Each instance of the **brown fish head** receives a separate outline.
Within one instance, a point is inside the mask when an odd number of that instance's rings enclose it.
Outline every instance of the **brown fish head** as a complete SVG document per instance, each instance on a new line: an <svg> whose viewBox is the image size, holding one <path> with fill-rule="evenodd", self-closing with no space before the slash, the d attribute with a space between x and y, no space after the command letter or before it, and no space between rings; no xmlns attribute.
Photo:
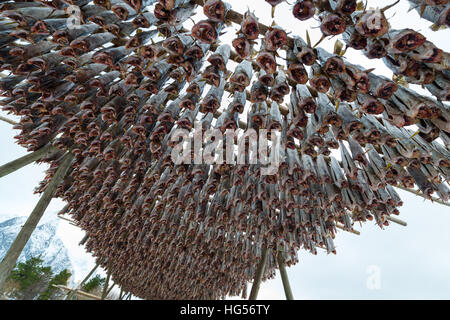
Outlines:
<svg viewBox="0 0 450 320"><path fill-rule="evenodd" d="M357 1L355 0L339 0L335 2L337 2L337 6L336 7L335 12L338 12L344 15L350 15L356 10L357 6Z"/></svg>
<svg viewBox="0 0 450 320"><path fill-rule="evenodd" d="M226 70L226 66L223 58L222 55L218 54L213 54L208 58L208 62L209 62L213 65L218 69L222 71L224 71Z"/></svg>
<svg viewBox="0 0 450 320"><path fill-rule="evenodd" d="M120 27L116 24L111 23L106 26L106 30L117 37L119 37L121 32Z"/></svg>
<svg viewBox="0 0 450 320"><path fill-rule="evenodd" d="M260 66L260 68L264 69L267 74L271 74L275 73L277 66L277 64L275 58L273 54L266 51L261 51L256 59L256 63Z"/></svg>
<svg viewBox="0 0 450 320"><path fill-rule="evenodd" d="M307 20L314 16L316 11L316 8L313 2L314 1L306 0L300 0L298 1L297 1L293 8L293 13L294 17L302 21Z"/></svg>
<svg viewBox="0 0 450 320"><path fill-rule="evenodd" d="M238 72L240 73L232 74L234 75L230 78L230 82L235 83L241 86L246 87L250 84L250 80L246 74L242 72Z"/></svg>
<svg viewBox="0 0 450 320"><path fill-rule="evenodd" d="M376 99L374 98L368 98L367 100L366 98L361 107L363 111L369 114L379 114L383 113L384 109L384 107L382 103Z"/></svg>
<svg viewBox="0 0 450 320"><path fill-rule="evenodd" d="M346 68L345 69L345 64L342 58L335 56L334 57L330 57L325 63L323 67L324 72L328 74L329 75L337 75L341 73L345 72Z"/></svg>
<svg viewBox="0 0 450 320"><path fill-rule="evenodd" d="M308 80L308 75L306 70L302 63L293 63L289 65L288 70L288 74L292 80L293 80L297 83L302 84L306 84Z"/></svg>
<svg viewBox="0 0 450 320"><path fill-rule="evenodd" d="M321 19L321 24L320 28L323 34L327 36L334 35L338 35L343 33L346 29L346 24L345 19L335 14L328 14Z"/></svg>
<svg viewBox="0 0 450 320"><path fill-rule="evenodd" d="M391 38L390 48L394 50L395 53L407 52L411 51L417 48L425 43L425 37L419 33L412 30L404 30L398 34L392 39Z"/></svg>
<svg viewBox="0 0 450 320"><path fill-rule="evenodd" d="M165 40L162 45L163 47L164 48L172 54L178 56L183 54L184 50L184 46L180 39L178 37L174 36L175 37L171 37Z"/></svg>
<svg viewBox="0 0 450 320"><path fill-rule="evenodd" d="M251 45L249 41L244 37L243 36L237 38L232 41L232 45L236 52L238 54L240 58L245 59L249 57L251 52Z"/></svg>
<svg viewBox="0 0 450 320"><path fill-rule="evenodd" d="M382 39L378 39L375 41L371 42L369 46L366 49L366 54L369 59L380 59L386 56L387 54L387 45L390 41L388 39L380 38Z"/></svg>
<svg viewBox="0 0 450 320"><path fill-rule="evenodd" d="M194 25L192 28L191 32L193 37L200 41L208 44L212 44L216 42L218 34L212 21L204 20L202 20Z"/></svg>
<svg viewBox="0 0 450 320"><path fill-rule="evenodd" d="M275 51L283 47L287 42L287 33L283 30L280 28L273 28L273 29L269 31L266 35L265 39L266 49L270 51Z"/></svg>
<svg viewBox="0 0 450 320"><path fill-rule="evenodd" d="M218 22L224 21L226 12L226 8L224 3L220 0L207 0L203 7L203 12L211 21Z"/></svg>
<svg viewBox="0 0 450 320"><path fill-rule="evenodd" d="M367 38L364 36L355 31L356 32L353 32L349 39L348 46L356 50L361 50L367 47Z"/></svg>
<svg viewBox="0 0 450 320"><path fill-rule="evenodd" d="M324 93L328 92L329 88L330 88L331 84L329 80L326 76L322 75L316 75L318 76L314 76L310 81L311 86L318 91L322 93Z"/></svg>
<svg viewBox="0 0 450 320"><path fill-rule="evenodd" d="M248 40L255 40L258 38L259 34L259 27L257 19L255 15L249 11L248 11L244 14L244 18L241 25L241 30L242 32Z"/></svg>
<svg viewBox="0 0 450 320"><path fill-rule="evenodd" d="M138 50L139 53L142 57L147 59L151 61L155 60L158 55L159 51L160 53L159 47L158 47L154 45L148 45L144 46L141 46Z"/></svg>
<svg viewBox="0 0 450 320"><path fill-rule="evenodd" d="M161 3L157 3L155 6L154 10L154 14L157 19L165 22L169 21L171 17L171 11L165 8Z"/></svg>
<svg viewBox="0 0 450 320"><path fill-rule="evenodd" d="M50 31L48 27L44 21L37 21L30 29L31 33L35 34L46 35L50 34Z"/></svg>
<svg viewBox="0 0 450 320"><path fill-rule="evenodd" d="M366 37L370 38L374 38L381 37L389 31L389 25L387 20L382 11L378 9L379 10L368 10L363 13L356 18L355 28L357 32Z"/></svg>
<svg viewBox="0 0 450 320"><path fill-rule="evenodd" d="M127 20L129 13L125 6L119 5L115 5L111 7L112 12L122 21Z"/></svg>
<svg viewBox="0 0 450 320"><path fill-rule="evenodd" d="M389 99L397 90L398 89L398 85L394 82L393 81L389 81L383 83L379 86L376 88L375 95L379 98L385 99Z"/></svg>
<svg viewBox="0 0 450 320"><path fill-rule="evenodd" d="M135 18L134 18L132 22L133 26L137 29L138 28L148 28L150 27L150 23L149 22L144 16L140 15Z"/></svg>
<svg viewBox="0 0 450 320"><path fill-rule="evenodd" d="M204 57L204 53L202 49L197 45L195 45L190 47L185 50L184 55L189 58L191 58L195 60L199 60L203 58Z"/></svg>

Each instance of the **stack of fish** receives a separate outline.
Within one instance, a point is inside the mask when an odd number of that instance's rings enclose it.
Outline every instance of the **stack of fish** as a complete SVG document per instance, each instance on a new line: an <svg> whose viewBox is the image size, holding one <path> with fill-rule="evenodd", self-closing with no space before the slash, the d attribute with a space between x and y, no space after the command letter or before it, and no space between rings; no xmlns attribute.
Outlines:
<svg viewBox="0 0 450 320"><path fill-rule="evenodd" d="M418 188L428 199L433 194L448 202L450 167L450 131L448 55L413 30L391 30L382 10L367 10L354 1L320 0L298 1L292 5L294 16L301 20L319 16L324 37L342 34L343 41L350 47L361 50L370 58L382 58L395 73L397 82L344 60L342 47L330 53L297 36L291 37L279 26L264 27L251 11L241 15L221 0L196 1L182 0L53 0L49 1L4 1L0 6L0 91L3 110L19 116L17 143L32 152L52 144L53 151L38 161L51 165L36 192L44 191L68 151L76 160L55 193L68 203L61 213L68 213L87 232L83 242L124 290L146 299L216 299L231 295L246 295L247 282L252 280L264 248L270 248L263 279L275 277L277 255L281 254L288 265L298 263L297 250L304 249L316 254L319 247L335 254L334 239L338 228L351 232L354 221L373 221L381 227L389 225L389 215L398 215L402 201L393 187ZM263 175L264 163L175 164L172 157L177 129L187 130L196 135L195 124L200 124L201 134L212 128L226 134L227 129L280 131L279 169L268 175ZM436 18L428 8L448 6L447 1L413 1L435 23L448 24L448 18ZM230 28L230 22L240 23L240 29L231 44L219 44L220 36ZM402 85L402 81L425 86L435 98L421 95ZM205 18L186 29L201 4ZM200 149L205 150L212 141L200 136ZM382 22L374 29L371 19L375 18ZM267 1L274 7L284 1ZM417 125L418 131L407 126Z"/></svg>

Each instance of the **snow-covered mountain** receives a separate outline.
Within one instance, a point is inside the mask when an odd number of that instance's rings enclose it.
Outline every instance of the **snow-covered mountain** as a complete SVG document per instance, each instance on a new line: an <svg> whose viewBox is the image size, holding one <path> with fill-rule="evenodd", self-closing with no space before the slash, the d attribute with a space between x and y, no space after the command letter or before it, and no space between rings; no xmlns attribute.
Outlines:
<svg viewBox="0 0 450 320"><path fill-rule="evenodd" d="M69 269L72 273L73 267L67 250L62 241L56 233L58 228L59 220L55 214L46 214L40 222L35 230L19 258L20 263L32 257L40 256L45 265L50 265L55 274L65 269ZM0 215L0 261L4 256L27 219L25 216L13 217L9 215Z"/></svg>

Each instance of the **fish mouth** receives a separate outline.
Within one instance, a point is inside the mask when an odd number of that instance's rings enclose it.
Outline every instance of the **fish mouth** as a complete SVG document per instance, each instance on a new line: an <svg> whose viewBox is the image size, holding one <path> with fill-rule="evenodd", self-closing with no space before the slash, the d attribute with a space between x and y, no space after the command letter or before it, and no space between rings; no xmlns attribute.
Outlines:
<svg viewBox="0 0 450 320"><path fill-rule="evenodd" d="M356 100L356 92L345 88L345 89L336 90L335 94L338 99L349 102L352 102Z"/></svg>
<svg viewBox="0 0 450 320"><path fill-rule="evenodd" d="M257 91L253 91L251 95L252 102L257 103L264 102L267 98L267 93L262 91L263 90L255 90Z"/></svg>
<svg viewBox="0 0 450 320"><path fill-rule="evenodd" d="M359 92L366 93L369 91L370 87L369 79L367 75L365 73L360 75L359 74L359 79L356 79L356 84L355 86L358 91Z"/></svg>
<svg viewBox="0 0 450 320"><path fill-rule="evenodd" d="M124 7L120 5L114 5L111 9L117 17L121 20L125 20L127 19L129 14L128 10Z"/></svg>
<svg viewBox="0 0 450 320"><path fill-rule="evenodd" d="M387 51L385 46L384 46L382 42L376 41L378 42L373 43L368 49L367 56L371 59L380 59L386 56L387 55Z"/></svg>
<svg viewBox="0 0 450 320"><path fill-rule="evenodd" d="M389 82L389 83L384 84L376 91L376 95L380 98L385 99L389 99L398 88L398 86L397 84L393 82Z"/></svg>
<svg viewBox="0 0 450 320"><path fill-rule="evenodd" d="M152 67L142 73L151 80L154 81L156 81L160 79L161 75L160 71L156 68Z"/></svg>
<svg viewBox="0 0 450 320"><path fill-rule="evenodd" d="M148 28L150 27L150 23L149 22L145 17L141 16L137 16L132 22L133 25L136 29L140 27L144 28ZM156 14L155 15L156 17Z"/></svg>
<svg viewBox="0 0 450 320"><path fill-rule="evenodd" d="M308 76L306 71L302 64L291 64L288 69L288 72L292 79L296 82L300 84L305 84L308 80Z"/></svg>
<svg viewBox="0 0 450 320"><path fill-rule="evenodd" d="M335 57L331 57L325 62L324 66L324 70L327 74L332 75L337 75L344 72L346 70L344 62L339 58Z"/></svg>
<svg viewBox="0 0 450 320"><path fill-rule="evenodd" d="M217 0L213 1L207 1L211 3L206 3L203 9L205 15L211 20L215 22L220 22L224 20L225 16L225 7L224 3L220 0Z"/></svg>
<svg viewBox="0 0 450 320"><path fill-rule="evenodd" d="M270 31L267 36L267 49L271 51L275 51L283 46L287 43L287 35L285 31L280 29L276 29L271 31Z"/></svg>
<svg viewBox="0 0 450 320"><path fill-rule="evenodd" d="M268 74L267 74L259 77L258 80L264 85L270 87L274 84L274 79L272 75Z"/></svg>
<svg viewBox="0 0 450 320"><path fill-rule="evenodd" d="M217 38L217 33L214 27L209 21L203 20L194 25L191 32L193 37L200 41L208 44L212 44L216 42Z"/></svg>
<svg viewBox="0 0 450 320"><path fill-rule="evenodd" d="M316 59L316 55L312 49L308 48L302 48L302 50L297 54L297 58L304 64L308 66L310 66L314 64Z"/></svg>
<svg viewBox="0 0 450 320"><path fill-rule="evenodd" d="M401 52L406 52L411 51L415 49L424 44L425 40L426 40L424 36L420 34L413 31L411 31L401 36L397 39L392 40L392 46L396 49Z"/></svg>
<svg viewBox="0 0 450 320"><path fill-rule="evenodd" d="M192 100L188 99L183 99L180 103L180 108L185 109L194 110L195 108L195 104Z"/></svg>
<svg viewBox="0 0 450 320"><path fill-rule="evenodd" d="M250 84L250 80L247 75L242 73L237 73L239 74L234 75L230 78L230 82L232 82L240 85L246 87Z"/></svg>
<svg viewBox="0 0 450 320"><path fill-rule="evenodd" d="M219 54L213 54L208 58L208 62L209 62L220 70L223 71L225 71L226 68L225 63L223 57Z"/></svg>
<svg viewBox="0 0 450 320"><path fill-rule="evenodd" d="M235 112L242 113L244 109L244 105L240 103L237 103L231 106L233 112Z"/></svg>
<svg viewBox="0 0 450 320"><path fill-rule="evenodd" d="M356 10L357 6L357 1L355 0L341 0L339 4L337 9L335 9L345 15L349 15L351 14Z"/></svg>
<svg viewBox="0 0 450 320"><path fill-rule="evenodd" d="M242 59L244 59L250 56L250 44L247 39L243 38L237 38L232 41L232 45L238 54Z"/></svg>
<svg viewBox="0 0 450 320"><path fill-rule="evenodd" d="M249 19L251 21L244 21L242 28L242 32L246 37L249 40L254 40L258 38L259 32L258 23L252 17L251 20Z"/></svg>
<svg viewBox="0 0 450 320"><path fill-rule="evenodd" d="M201 60L199 59L203 58L204 54L203 50L198 46L194 46L192 47L187 49L184 53L185 56L188 57L198 60Z"/></svg>
<svg viewBox="0 0 450 320"><path fill-rule="evenodd" d="M139 52L141 56L145 58L150 60L154 60L156 57L158 52L152 45L148 45L140 48Z"/></svg>
<svg viewBox="0 0 450 320"><path fill-rule="evenodd" d="M332 14L330 14L323 20L321 25L320 28L323 33L324 34L328 36L331 35L337 35L341 34L345 31L346 27L346 23L344 19L336 15Z"/></svg>
<svg viewBox="0 0 450 320"><path fill-rule="evenodd" d="M352 34L349 41L349 46L354 49L357 50L361 50L367 47L367 38L355 32L355 33Z"/></svg>
<svg viewBox="0 0 450 320"><path fill-rule="evenodd" d="M184 50L184 47L180 39L176 37L173 37L168 39L163 42L162 46L172 54L176 55L177 56L182 55Z"/></svg>
<svg viewBox="0 0 450 320"><path fill-rule="evenodd" d="M192 93L196 95L199 95L200 93L200 88L198 84L197 83L194 83L190 84L188 88L186 90L187 93Z"/></svg>
<svg viewBox="0 0 450 320"><path fill-rule="evenodd" d="M311 80L310 81L313 87L317 90L322 93L327 93L331 85L330 81L324 76L318 76L320 77L316 77Z"/></svg>
<svg viewBox="0 0 450 320"><path fill-rule="evenodd" d="M314 16L316 8L315 8L314 4L310 1L301 1L296 3L296 4L293 8L293 13L294 17L302 21L307 20Z"/></svg>
<svg viewBox="0 0 450 320"><path fill-rule="evenodd" d="M49 28L47 26L44 21L37 21L30 29L31 33L36 34L46 35L50 34Z"/></svg>
<svg viewBox="0 0 450 320"><path fill-rule="evenodd" d="M264 52L260 53L256 60L257 64L263 69L264 69L266 73L271 74L275 73L276 69L276 62L272 54L271 54L267 52Z"/></svg>
<svg viewBox="0 0 450 320"><path fill-rule="evenodd" d="M163 21L169 21L171 15L171 11L166 9L161 3L157 3L155 6L154 10L154 14L157 19Z"/></svg>
<svg viewBox="0 0 450 320"><path fill-rule="evenodd" d="M383 113L384 109L384 106L379 101L370 99L372 100L367 101L362 105L362 109L368 113L371 114L379 114Z"/></svg>
<svg viewBox="0 0 450 320"><path fill-rule="evenodd" d="M86 42L88 41L76 39L70 43L70 47L75 48L73 49L78 49L84 52L90 51L89 50L89 44Z"/></svg>
<svg viewBox="0 0 450 320"><path fill-rule="evenodd" d="M387 20L382 12L378 11L370 10L363 14L357 22L355 26L356 30L363 36L375 38L376 37L381 37L389 31L389 26Z"/></svg>
<svg viewBox="0 0 450 320"><path fill-rule="evenodd" d="M307 113L314 113L316 108L317 108L317 104L314 102L313 98L309 97L310 98L305 98L300 101L298 105L298 108L303 110Z"/></svg>

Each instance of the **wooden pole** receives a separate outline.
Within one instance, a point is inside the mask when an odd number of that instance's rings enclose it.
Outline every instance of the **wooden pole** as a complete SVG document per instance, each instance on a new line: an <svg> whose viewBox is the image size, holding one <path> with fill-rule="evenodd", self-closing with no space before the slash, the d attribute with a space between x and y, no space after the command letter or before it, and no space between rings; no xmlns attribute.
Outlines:
<svg viewBox="0 0 450 320"><path fill-rule="evenodd" d="M352 233L356 235L360 235L360 232L356 230L352 229L350 230L346 230L344 226L345 225L339 224L341 223L336 222L336 227L342 230Z"/></svg>
<svg viewBox="0 0 450 320"><path fill-rule="evenodd" d="M284 258L281 251L279 251L277 255L277 259L282 280L283 286L285 292L286 298L286 300L294 300L289 281L286 269L285 267Z"/></svg>
<svg viewBox="0 0 450 320"><path fill-rule="evenodd" d="M104 285L102 294L101 299L104 300L106 298L108 286L109 286L110 275L110 271L108 271L107 274L106 280Z"/></svg>
<svg viewBox="0 0 450 320"><path fill-rule="evenodd" d="M450 206L450 203L442 201L443 200L434 197L430 197L430 199L426 197L421 193L417 193L418 191L406 188L402 186L399 185L395 186L395 187L403 190L414 194L423 198L429 200L433 202L437 202L438 203L446 206Z"/></svg>
<svg viewBox="0 0 450 320"><path fill-rule="evenodd" d="M89 279L96 270L100 264L98 262L94 267L88 274L80 283L75 290L73 290L67 294L67 299L69 299L70 300L78 290L78 288L82 288L82 287Z"/></svg>
<svg viewBox="0 0 450 320"><path fill-rule="evenodd" d="M95 295L79 290L77 290L76 294L82 296L97 300L101 300L101 297L99 297ZM54 287L71 292L72 290L72 289L66 286L60 285L53 285Z"/></svg>
<svg viewBox="0 0 450 320"><path fill-rule="evenodd" d="M106 293L106 296L108 296L108 295L111 291L115 285L115 283L113 283L109 288Z"/></svg>
<svg viewBox="0 0 450 320"><path fill-rule="evenodd" d="M0 178L9 174L31 163L40 159L46 155L51 152L59 150L50 143L37 150L17 159L5 164L0 167Z"/></svg>
<svg viewBox="0 0 450 320"><path fill-rule="evenodd" d="M17 125L18 123L12 120L2 116L0 116L0 120L1 120L8 123L13 125Z"/></svg>
<svg viewBox="0 0 450 320"><path fill-rule="evenodd" d="M122 300L123 296L123 290L121 287L119 295L119 300Z"/></svg>
<svg viewBox="0 0 450 320"><path fill-rule="evenodd" d="M390 216L386 216L387 220L388 220L395 223L406 227L407 226L407 222L404 221L400 219Z"/></svg>
<svg viewBox="0 0 450 320"><path fill-rule="evenodd" d="M261 283L265 268L266 262L267 264L268 249L266 248L262 248L262 255L261 260L257 267L255 274L254 280L250 294L249 299L250 300L256 300L258 295L259 289Z"/></svg>
<svg viewBox="0 0 450 320"><path fill-rule="evenodd" d="M53 178L49 183L35 207L22 228L11 246L0 264L0 288L3 287L10 273L16 264L17 260L40 220L54 195L57 188L67 173L75 156L68 152L64 157L64 158L61 164L57 170Z"/></svg>

